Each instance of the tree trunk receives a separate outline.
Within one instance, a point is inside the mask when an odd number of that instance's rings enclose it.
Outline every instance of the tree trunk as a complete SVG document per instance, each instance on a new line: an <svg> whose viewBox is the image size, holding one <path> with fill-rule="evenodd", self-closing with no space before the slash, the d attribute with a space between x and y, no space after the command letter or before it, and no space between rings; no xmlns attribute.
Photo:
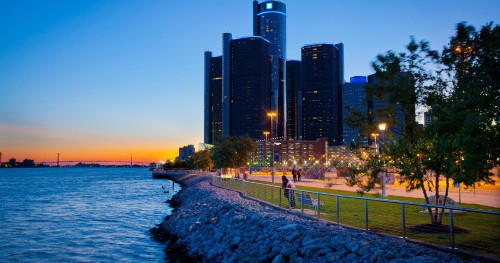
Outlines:
<svg viewBox="0 0 500 263"><path fill-rule="evenodd" d="M449 187L449 177L446 177L446 186L445 195L444 199L443 206L446 206L446 202L448 197ZM445 209L441 209L440 216L442 222L442 219L444 212Z"/></svg>
<svg viewBox="0 0 500 263"><path fill-rule="evenodd" d="M425 183L424 180L421 179L420 182L420 186L423 192L424 196L425 200L424 198L426 204L430 204L429 202L429 198L425 187ZM434 224L432 208L428 206L424 208L426 208L427 209L431 223L433 223Z"/></svg>

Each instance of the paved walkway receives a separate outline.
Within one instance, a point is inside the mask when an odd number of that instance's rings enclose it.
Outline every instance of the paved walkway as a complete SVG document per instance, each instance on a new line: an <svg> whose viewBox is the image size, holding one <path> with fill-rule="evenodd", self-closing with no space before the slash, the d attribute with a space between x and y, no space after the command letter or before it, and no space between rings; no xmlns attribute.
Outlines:
<svg viewBox="0 0 500 263"><path fill-rule="evenodd" d="M468 204L476 204L500 208L500 179L496 175L493 179L495 180L495 185L490 185L476 186L476 189L470 188L465 190L463 186L461 186L459 194L459 188L455 188L451 184L449 192L449 197L459 204L459 201ZM319 188L326 188L336 190L341 190L355 192L360 188L356 187L350 187L345 184L345 179L338 178L340 179L333 179L329 181L312 179L304 179L300 182L295 183L296 187L300 189L300 186L303 186ZM410 197L423 198L423 194L420 189L407 192L403 186L397 182L393 185L386 185L386 192L388 196L395 196ZM257 180L271 182L273 178L269 175L250 175L248 179L253 180ZM281 173L276 173L275 178L275 183L281 183ZM377 188L368 193L381 194L381 189ZM445 183L443 180L440 184L440 189L445 189ZM327 187L327 183L331 183L332 187ZM434 192L429 192L429 196L434 194ZM291 180L291 176L286 176Z"/></svg>

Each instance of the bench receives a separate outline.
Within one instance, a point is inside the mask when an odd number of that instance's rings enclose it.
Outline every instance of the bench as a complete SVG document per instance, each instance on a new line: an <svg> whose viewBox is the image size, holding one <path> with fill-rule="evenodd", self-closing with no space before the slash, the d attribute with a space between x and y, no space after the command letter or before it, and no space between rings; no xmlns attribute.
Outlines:
<svg viewBox="0 0 500 263"><path fill-rule="evenodd" d="M316 211L318 207L318 201L317 199L310 198L312 197L309 194L297 193L297 197L299 204L302 204L307 206L311 206L315 208ZM323 203L320 201L319 201L319 205L323 207Z"/></svg>

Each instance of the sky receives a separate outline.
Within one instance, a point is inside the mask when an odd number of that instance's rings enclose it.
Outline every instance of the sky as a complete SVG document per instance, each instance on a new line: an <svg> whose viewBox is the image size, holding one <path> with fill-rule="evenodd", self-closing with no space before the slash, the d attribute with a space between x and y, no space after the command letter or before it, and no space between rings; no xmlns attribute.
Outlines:
<svg viewBox="0 0 500 263"><path fill-rule="evenodd" d="M59 152L61 161L70 160L95 161L99 160L130 161L146 163L164 161L178 156L178 148L190 144L198 146L203 140L204 51L212 51L214 56L222 55L222 33L229 32L236 38L252 35L252 0L192 0L188 1L154 0L0 0L0 150L3 162L10 158L21 160L28 158L40 162L54 162ZM370 64L378 54L391 50L402 51L412 35L418 40L429 41L432 49L442 50L453 34L457 23L464 21L478 28L492 20L496 25L500 19L500 1L496 0L430 0L408 1L395 0L309 1L283 0L287 7L287 59L300 59L301 46L317 43L344 43L345 80L352 76L373 74Z"/></svg>

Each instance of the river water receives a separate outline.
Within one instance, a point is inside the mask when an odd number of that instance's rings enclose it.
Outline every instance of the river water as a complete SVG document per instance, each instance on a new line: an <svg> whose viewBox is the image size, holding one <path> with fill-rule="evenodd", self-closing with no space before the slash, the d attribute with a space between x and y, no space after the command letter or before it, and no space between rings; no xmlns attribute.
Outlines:
<svg viewBox="0 0 500 263"><path fill-rule="evenodd" d="M168 180L153 180L147 168L47 168L21 169L0 169L0 262L165 262L164 245L150 238L149 229L161 222L172 210L165 201L171 198L181 187Z"/></svg>

